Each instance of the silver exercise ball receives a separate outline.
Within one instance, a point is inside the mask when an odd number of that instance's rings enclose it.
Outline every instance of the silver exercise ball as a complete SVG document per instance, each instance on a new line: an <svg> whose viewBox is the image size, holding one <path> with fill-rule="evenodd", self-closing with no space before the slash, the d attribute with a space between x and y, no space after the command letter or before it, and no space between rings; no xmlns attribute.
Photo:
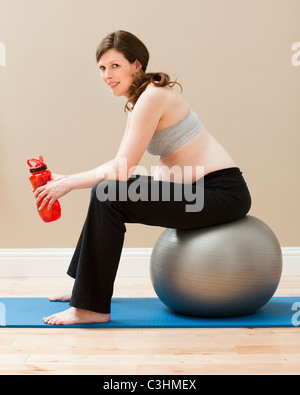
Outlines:
<svg viewBox="0 0 300 395"><path fill-rule="evenodd" d="M255 312L266 304L274 294L280 281L282 270L282 254L280 245L273 231L261 220L252 216L247 216L239 220L220 225L197 229L188 230L166 229L159 238L154 247L151 255L150 272L152 283L156 294L165 305L176 312L188 315L208 317L223 317L245 315Z"/></svg>

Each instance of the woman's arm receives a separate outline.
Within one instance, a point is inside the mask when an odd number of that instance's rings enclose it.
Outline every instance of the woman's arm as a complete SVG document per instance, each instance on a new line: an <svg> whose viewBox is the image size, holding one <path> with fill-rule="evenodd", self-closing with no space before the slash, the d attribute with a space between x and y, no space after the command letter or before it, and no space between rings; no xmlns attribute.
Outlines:
<svg viewBox="0 0 300 395"><path fill-rule="evenodd" d="M97 183L105 179L119 179L120 175L119 174L119 167L115 157L114 159L109 161L98 167L89 171L84 172L68 176L68 182L70 190L77 189L89 188L93 186ZM126 127L120 146L121 147L125 140L128 134L130 125L130 120L131 112L128 115Z"/></svg>
<svg viewBox="0 0 300 395"><path fill-rule="evenodd" d="M127 162L127 174L121 174L128 180L138 165L148 146L157 127L159 121L164 113L168 98L167 91L163 88L149 86L142 94L139 98L133 110L130 115L128 129L119 148L116 158L118 161L125 159Z"/></svg>
<svg viewBox="0 0 300 395"><path fill-rule="evenodd" d="M118 170L114 160L112 160L94 169L84 172L58 178L54 178L53 180L42 186L36 189L34 193L34 197L36 198L36 203L39 207L39 211L40 210L49 202L48 208L50 209L55 201L66 194L75 189L81 189L90 188L99 182L110 177L111 179L115 173L115 178L119 178L117 174ZM45 198L41 205L39 206L40 201Z"/></svg>
<svg viewBox="0 0 300 395"><path fill-rule="evenodd" d="M101 181L108 179L119 180L124 181L128 180L139 163L151 139L164 110L165 104L165 98L164 89L160 88L155 88L144 91L138 100L128 122L124 136L116 156L113 160L109 161L94 169L88 171L67 176L60 179L51 181L36 190L34 196L38 206L41 199L45 198L39 208L41 209L49 202L49 210L55 201L69 192L75 189L79 189L90 188Z"/></svg>

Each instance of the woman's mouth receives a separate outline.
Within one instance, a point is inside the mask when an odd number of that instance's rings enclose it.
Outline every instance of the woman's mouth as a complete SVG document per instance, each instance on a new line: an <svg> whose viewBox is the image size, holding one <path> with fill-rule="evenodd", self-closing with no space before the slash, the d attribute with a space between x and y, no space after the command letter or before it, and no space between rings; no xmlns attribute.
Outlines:
<svg viewBox="0 0 300 395"><path fill-rule="evenodd" d="M112 89L116 88L119 84L119 82L115 82L113 83L109 83L109 87Z"/></svg>

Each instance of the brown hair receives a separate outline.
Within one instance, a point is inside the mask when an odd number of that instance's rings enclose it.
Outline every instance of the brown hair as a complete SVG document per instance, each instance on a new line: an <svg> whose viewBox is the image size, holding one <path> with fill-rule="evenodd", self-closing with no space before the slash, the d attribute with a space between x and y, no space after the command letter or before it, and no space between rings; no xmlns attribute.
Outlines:
<svg viewBox="0 0 300 395"><path fill-rule="evenodd" d="M128 100L125 106L124 110L132 111L138 99L145 89L151 83L159 87L169 86L173 87L176 83L182 89L181 85L176 80L171 82L169 75L163 72L151 73L146 73L146 69L149 61L149 52L145 45L133 34L123 30L119 30L107 35L99 44L96 51L96 58L97 64L105 52L110 49L114 49L118 51L131 63L133 63L137 60L140 62L142 70L134 79L133 83L130 88Z"/></svg>

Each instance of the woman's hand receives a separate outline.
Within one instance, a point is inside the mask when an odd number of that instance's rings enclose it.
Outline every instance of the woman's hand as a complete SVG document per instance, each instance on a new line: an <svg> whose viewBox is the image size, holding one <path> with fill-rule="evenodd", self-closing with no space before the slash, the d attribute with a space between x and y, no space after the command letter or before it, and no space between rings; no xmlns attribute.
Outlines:
<svg viewBox="0 0 300 395"><path fill-rule="evenodd" d="M71 190L68 184L67 180L67 176L63 176L55 174L53 175L53 179L46 184L36 189L34 193L34 197L36 198L36 204L41 211L49 201L48 210L50 210L54 202L66 194ZM39 205L41 200L43 200L40 206Z"/></svg>
<svg viewBox="0 0 300 395"><path fill-rule="evenodd" d="M59 180L63 178L65 178L68 176L64 175L56 174L52 173L52 180L55 181Z"/></svg>

